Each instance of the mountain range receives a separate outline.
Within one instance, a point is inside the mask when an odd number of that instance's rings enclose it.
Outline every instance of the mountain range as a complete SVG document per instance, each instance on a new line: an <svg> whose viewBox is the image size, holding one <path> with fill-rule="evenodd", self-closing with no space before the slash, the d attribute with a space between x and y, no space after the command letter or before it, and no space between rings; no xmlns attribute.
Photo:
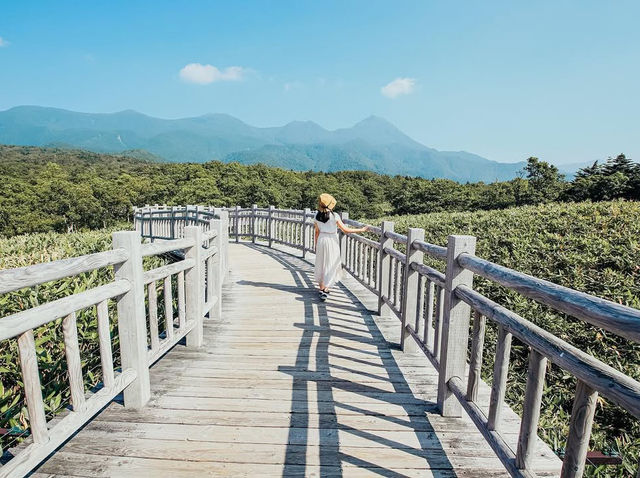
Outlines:
<svg viewBox="0 0 640 478"><path fill-rule="evenodd" d="M209 114L198 117L171 120L155 118L130 110L108 114L79 113L61 109L33 106L19 106L0 112L0 143L6 144L79 148L99 152L145 155L141 150L151 153L161 160L176 162L236 161L245 164L261 163L296 170L334 171L341 170L367 170L390 175L408 175L429 178L447 178L462 182L507 180L515 177L526 163L499 163L465 151L440 151L426 146L412 139L386 120L372 115L349 128L328 130L311 121L295 121L280 127L253 127L227 114Z"/></svg>

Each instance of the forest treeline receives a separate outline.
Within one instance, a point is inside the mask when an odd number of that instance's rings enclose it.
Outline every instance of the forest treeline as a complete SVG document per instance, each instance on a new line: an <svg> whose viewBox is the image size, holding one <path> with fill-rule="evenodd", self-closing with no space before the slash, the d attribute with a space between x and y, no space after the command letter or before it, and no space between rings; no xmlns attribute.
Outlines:
<svg viewBox="0 0 640 478"><path fill-rule="evenodd" d="M130 218L132 206L148 204L205 204L217 206L239 205L243 206L272 204L284 208L314 207L317 196L323 192L333 193L338 199L338 209L348 209L353 217L377 217L390 214L410 214L431 212L487 210L560 201L606 200L620 198L640 200L640 166L622 154L579 171L573 181L566 181L556 167L536 158L529 158L520 178L505 182L461 184L447 179L429 179L401 176L387 176L365 171L324 172L296 172L257 164L248 166L214 161L202 164L184 163L156 163L120 156L92 153L87 151L0 145L0 235L10 236L23 233L103 228Z"/></svg>

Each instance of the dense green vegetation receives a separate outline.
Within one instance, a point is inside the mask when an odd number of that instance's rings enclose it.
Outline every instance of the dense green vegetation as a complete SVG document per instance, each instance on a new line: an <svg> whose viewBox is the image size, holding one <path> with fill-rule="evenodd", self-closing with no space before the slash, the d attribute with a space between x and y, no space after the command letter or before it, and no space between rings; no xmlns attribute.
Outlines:
<svg viewBox="0 0 640 478"><path fill-rule="evenodd" d="M0 269L20 267L98 252L111 249L111 229L90 232L65 234L51 232L17 236L6 239L0 238ZM28 426L26 406L24 400L23 385L20 372L16 340L8 340L0 343L0 430L0 443L2 451L11 447L24 435ZM46 414L50 419L69 404L69 391L61 323L60 319L34 330ZM20 290L0 296L0 318L14 313L104 284L113 280L112 268L105 268L88 273L43 284L39 286ZM98 384L102 377L98 341L96 317L94 308L79 310L77 315L80 350L86 389L90 389ZM115 367L119 367L119 351L117 337L117 324L114 301L109 301ZM163 263L160 258L145 258L146 268L157 267ZM129 229L129 224L118 224L115 229ZM161 296L159 306L162 311L163 303Z"/></svg>
<svg viewBox="0 0 640 478"><path fill-rule="evenodd" d="M426 241L444 245L448 234L469 234L477 236L477 255L492 261L547 280L636 308L640 308L640 203L614 201L597 203L551 204L485 212L408 215L385 218L396 222L396 230L404 233L409 226L425 228ZM485 295L572 344L640 381L640 345L561 314L487 281L476 278L474 287ZM633 476L640 447L640 423L630 415L601 398L596 413L591 449L607 452L619 452L624 458L624 467L596 469L589 466L589 476ZM567 373L552 365L548 370L542 408L540 436L558 452L562 452L567 434L576 381ZM512 349L507 400L514 409L521 412L526 380L528 348L515 340ZM485 343L483 377L490 382L497 334L494 328L490 328ZM431 264L443 270L444 264L431 260Z"/></svg>
<svg viewBox="0 0 640 478"><path fill-rule="evenodd" d="M530 157L521 178L506 182L461 184L447 180L430 180L400 176L393 177L358 171L330 173L296 172L261 165L245 166L236 163L172 164L142 161L124 157L58 149L0 146L0 234L10 238L0 239L0 269L95 252L111 247L108 231L67 234L51 233L115 227L131 217L132 206L145 204L274 205L286 208L314 207L319 192L332 192L338 199L338 209L347 209L354 218L392 217L399 232L409 227L425 227L427 241L444 245L448 233L468 233L478 236L478 254L499 264L640 309L640 205L632 200L640 200L640 167L622 155L581 170L571 182L565 181L554 166ZM477 280L476 287L489 297L639 380L640 346L560 314L485 281ZM635 419L600 399L591 449L620 452L625 460L624 468L588 471L593 476L629 476L640 448L640 427ZM561 452L567 432L575 383L569 375L550 366L544 398L540 435L557 451ZM40 356L48 413L54 414L66 401L66 391L55 382L64 383L64 363L60 327L56 324L36 330L38 344L44 348ZM102 283L110 278L106 270L0 296L0 317ZM15 346L11 341L0 347L2 383L0 390L0 425L19 433L25 424ZM84 311L78 317L85 369L89 386L99 381L93 311ZM519 411L524 390L527 350L522 344L513 344L508 400ZM490 380L495 332L490 329L483 372ZM4 438L5 446L14 438Z"/></svg>
<svg viewBox="0 0 640 478"><path fill-rule="evenodd" d="M124 156L102 155L88 152L0 145L0 235L53 231L62 232L106 227L130 218L132 206L148 204L196 204L249 206L254 203L263 206L270 204L285 208L315 207L317 195L328 191L338 198L338 209L346 209L355 217L374 217L386 214L411 214L444 211L464 211L500 209L514 206L556 201L589 200L604 200L617 198L640 199L640 167L621 155L600 165L585 169L571 182L564 182L556 167L530 157L521 178L503 182L462 184L446 179L429 180L403 176L386 176L364 171L323 172L297 172L259 165L245 166L235 163L176 164L140 161Z"/></svg>

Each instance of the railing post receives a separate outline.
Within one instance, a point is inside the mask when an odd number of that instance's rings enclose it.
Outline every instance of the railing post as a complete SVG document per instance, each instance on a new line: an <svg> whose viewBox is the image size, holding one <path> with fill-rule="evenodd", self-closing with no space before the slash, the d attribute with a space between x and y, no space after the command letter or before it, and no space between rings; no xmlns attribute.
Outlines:
<svg viewBox="0 0 640 478"><path fill-rule="evenodd" d="M194 260L194 266L185 272L186 321L195 321L195 325L186 337L186 342L188 347L200 347L203 343L203 294L204 290L203 278L202 261L201 257L202 241L201 230L199 226L187 226L185 229L185 238L194 240L194 245L185 250L185 258Z"/></svg>
<svg viewBox="0 0 640 478"><path fill-rule="evenodd" d="M240 225L239 218L239 210L240 208L237 204L235 207L234 223L235 241L237 244L239 241L239 223Z"/></svg>
<svg viewBox="0 0 640 478"><path fill-rule="evenodd" d="M268 219L267 224L268 246L270 248L272 247L273 241L273 215L275 207L276 206L270 205L269 204Z"/></svg>
<svg viewBox="0 0 640 478"><path fill-rule="evenodd" d="M461 406L454 394L450 391L448 383L452 377L457 377L463 382L466 363L470 316L470 306L455 296L455 290L458 285L472 287L473 279L473 273L460 266L456 260L461 253L475 254L476 237L472 236L463 236L453 235L448 237L447 258L445 278L445 291L440 358L439 381L437 403L443 416L454 417L461 416Z"/></svg>
<svg viewBox="0 0 640 478"><path fill-rule="evenodd" d="M387 316L391 314L391 309L384 299L385 294L389 292L389 274L391 263L391 259L389 255L384 252L385 248L393 247L393 240L386 237L385 232L394 232L394 222L388 221L383 221L381 227L381 231L378 261L379 276L378 292L379 296L378 307L378 314L381 316Z"/></svg>
<svg viewBox="0 0 640 478"><path fill-rule="evenodd" d="M251 233L252 239L251 237L252 243L254 243L255 245L257 230L256 232L257 214L257 205L253 203L251 210Z"/></svg>
<svg viewBox="0 0 640 478"><path fill-rule="evenodd" d="M153 210L150 210L149 213L149 234L150 242L154 242L154 235L153 228L154 230L153 223Z"/></svg>
<svg viewBox="0 0 640 478"><path fill-rule="evenodd" d="M218 251L213 258L213 272L212 276L214 292L217 297L217 301L212 314L213 318L220 318L222 313L222 289L224 274L224 252L223 219L212 219L210 222L210 230L217 232L212 245L217 248Z"/></svg>
<svg viewBox="0 0 640 478"><path fill-rule="evenodd" d="M348 263L346 262L347 258L347 235L341 232L340 245L341 261L344 267ZM341 213L341 218L343 223L349 219L349 213L345 211Z"/></svg>
<svg viewBox="0 0 640 478"><path fill-rule="evenodd" d="M219 244L221 256L220 255L222 272L221 280L223 281L226 274L228 259L229 226L229 212L222 208L214 208L213 211L215 215L221 220L220 231L221 234L220 239L220 244Z"/></svg>
<svg viewBox="0 0 640 478"><path fill-rule="evenodd" d="M112 234L114 249L126 249L130 257L126 261L114 267L116 280L125 280L129 282L131 289L117 299L118 324L122 369L133 369L136 373L136 378L124 391L124 406L130 408L142 408L150 398L150 386L147 345L147 336L145 310L145 302L140 234L134 231L120 231Z"/></svg>
<svg viewBox="0 0 640 478"><path fill-rule="evenodd" d="M577 380L576 393L571 415L569 432L561 474L561 478L579 478L583 476L585 464L591 433L594 415L597 403L598 392L594 390L588 385L580 380Z"/></svg>
<svg viewBox="0 0 640 478"><path fill-rule="evenodd" d="M531 348L530 353L525 394L522 417L515 462L517 469L530 469L535 450L539 418L544 385L544 381L547 365L547 358L535 350Z"/></svg>
<svg viewBox="0 0 640 478"><path fill-rule="evenodd" d="M307 222L307 214L311 214L311 210L308 208L303 209L302 220L301 232L302 240L302 258L306 258L306 251L308 243L307 225L306 220Z"/></svg>
<svg viewBox="0 0 640 478"><path fill-rule="evenodd" d="M418 349L416 342L409 337L409 332L407 328L409 325L413 327L416 322L416 318L418 314L418 304L420 300L418 293L420 277L418 273L412 269L411 264L416 263L422 264L424 255L423 252L412 247L413 241L423 241L425 236L424 229L414 228L410 228L407 234L407 239L406 258L404 268L403 299L402 312L401 348L404 352L406 345L406 340L409 339L411 352Z"/></svg>
<svg viewBox="0 0 640 478"><path fill-rule="evenodd" d="M171 217L170 222L171 220L170 228L171 239L176 239L175 220L175 206L171 206Z"/></svg>

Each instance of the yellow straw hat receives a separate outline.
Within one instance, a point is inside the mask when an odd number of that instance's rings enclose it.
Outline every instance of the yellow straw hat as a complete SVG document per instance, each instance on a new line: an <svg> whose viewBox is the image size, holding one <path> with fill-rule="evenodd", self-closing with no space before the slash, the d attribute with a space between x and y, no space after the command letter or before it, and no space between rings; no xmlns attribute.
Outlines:
<svg viewBox="0 0 640 478"><path fill-rule="evenodd" d="M321 211L326 209L331 210L333 210L337 202L335 198L331 195L327 193L324 193L319 196L318 204L319 208Z"/></svg>

